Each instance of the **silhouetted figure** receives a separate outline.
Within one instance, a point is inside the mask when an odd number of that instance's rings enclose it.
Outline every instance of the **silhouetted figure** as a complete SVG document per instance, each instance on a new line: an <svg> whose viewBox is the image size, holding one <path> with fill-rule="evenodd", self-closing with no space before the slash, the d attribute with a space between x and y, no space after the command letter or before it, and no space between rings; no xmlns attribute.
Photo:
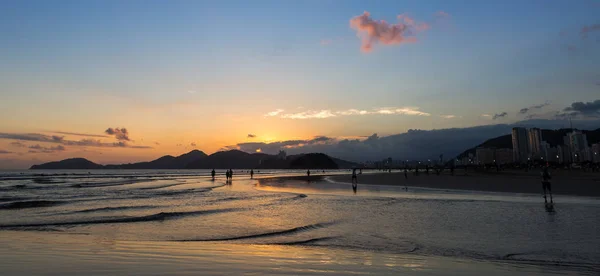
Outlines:
<svg viewBox="0 0 600 276"><path fill-rule="evenodd" d="M551 176L548 170L548 166L544 167L541 177L542 175L542 184L544 193L544 197L546 204L547 202L546 190L548 190L548 192L550 196L550 203L553 203L552 195L551 190L551 181L550 183Z"/></svg>
<svg viewBox="0 0 600 276"><path fill-rule="evenodd" d="M307 170L307 177L310 177L310 170Z"/></svg>
<svg viewBox="0 0 600 276"><path fill-rule="evenodd" d="M352 188L355 195L357 192L357 183L352 183Z"/></svg>
<svg viewBox="0 0 600 276"><path fill-rule="evenodd" d="M428 164L427 166L426 164L426 174L429 175L429 169L430 169Z"/></svg>
<svg viewBox="0 0 600 276"><path fill-rule="evenodd" d="M251 180L252 179L253 179L254 172L252 168L250 171Z"/></svg>
<svg viewBox="0 0 600 276"><path fill-rule="evenodd" d="M353 169L352 172L352 183L357 183L357 178L356 169Z"/></svg>
<svg viewBox="0 0 600 276"><path fill-rule="evenodd" d="M453 164L450 169L452 177L454 174L454 170L455 168Z"/></svg>
<svg viewBox="0 0 600 276"><path fill-rule="evenodd" d="M404 172L405 179L408 179L408 173L406 168L405 167Z"/></svg>
<svg viewBox="0 0 600 276"><path fill-rule="evenodd" d="M213 182L215 179L215 177L216 173L214 169L212 169L211 174Z"/></svg>

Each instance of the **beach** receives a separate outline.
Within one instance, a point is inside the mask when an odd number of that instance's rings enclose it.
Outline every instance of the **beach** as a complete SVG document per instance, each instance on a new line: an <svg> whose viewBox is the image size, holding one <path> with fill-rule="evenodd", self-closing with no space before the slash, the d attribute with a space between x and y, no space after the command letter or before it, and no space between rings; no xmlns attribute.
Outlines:
<svg viewBox="0 0 600 276"><path fill-rule="evenodd" d="M389 176L397 178L400 174L361 174L356 192L345 180L351 177L347 171L332 171L306 178L303 171L262 171L255 180L243 172L237 172L230 183L221 174L213 181L208 170L164 171L151 170L131 171L110 171L59 171L6 173L0 176L0 269L3 275L192 275L259 274L282 275L364 275L597 275L600 271L600 241L597 223L600 219L600 202L597 198L572 195L556 196L553 211L546 210L539 194L502 193L454 189L412 188L396 185L367 185L362 182L370 177L372 183ZM436 179L435 175L418 177Z"/></svg>
<svg viewBox="0 0 600 276"><path fill-rule="evenodd" d="M406 179L403 172L364 173L358 176L358 184L379 185L386 185L416 187L439 189L465 190L476 191L518 193L543 194L540 173L534 170L528 172L520 171L480 172L469 171L466 175L463 170L456 170L454 175L450 175L447 171L437 176L432 170L428 175L424 171L415 176L413 172L409 172ZM600 173L571 172L567 171L555 171L551 181L553 194L600 197ZM352 179L350 175L330 176L334 181L351 183Z"/></svg>

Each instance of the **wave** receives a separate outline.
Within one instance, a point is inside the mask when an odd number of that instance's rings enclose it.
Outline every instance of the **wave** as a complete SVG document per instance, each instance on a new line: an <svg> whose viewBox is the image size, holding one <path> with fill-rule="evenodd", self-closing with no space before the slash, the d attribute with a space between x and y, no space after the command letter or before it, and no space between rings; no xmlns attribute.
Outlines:
<svg viewBox="0 0 600 276"><path fill-rule="evenodd" d="M66 203L64 201L60 201L40 200L35 200L31 201L20 201L2 204L0 205L0 209L23 209L28 208L49 207L58 205Z"/></svg>
<svg viewBox="0 0 600 276"><path fill-rule="evenodd" d="M148 205L144 206L129 206L109 207L96 208L80 210L71 212L64 213L62 214L81 213L104 212L115 211L128 210L143 209L147 209L158 208L161 206L153 206Z"/></svg>
<svg viewBox="0 0 600 276"><path fill-rule="evenodd" d="M319 238L314 238L306 240L296 241L287 242L275 243L269 243L272 245L312 245L312 244L317 242L331 240L337 238L335 237L323 237Z"/></svg>
<svg viewBox="0 0 600 276"><path fill-rule="evenodd" d="M232 241L249 239L264 238L270 237L283 236L314 230L326 227L335 223L330 222L328 223L320 223L302 226L284 230L271 232L248 235L243 236L227 237L220 238L200 239L196 239L176 240L174 241L187 242L205 242L228 241Z"/></svg>
<svg viewBox="0 0 600 276"><path fill-rule="evenodd" d="M103 224L130 223L143 222L158 221L189 216L194 216L207 215L219 213L240 211L240 208L230 208L228 209L202 210L200 211L176 212L163 212L145 216L131 217L104 218L89 220L69 221L41 223L23 224L16 224L0 225L0 228L12 228L35 227L58 226L80 225Z"/></svg>
<svg viewBox="0 0 600 276"><path fill-rule="evenodd" d="M128 180L114 181L100 182L82 183L70 185L73 187L78 188L87 188L104 187L115 186L128 185L143 182L147 182L156 181L153 179L126 179Z"/></svg>

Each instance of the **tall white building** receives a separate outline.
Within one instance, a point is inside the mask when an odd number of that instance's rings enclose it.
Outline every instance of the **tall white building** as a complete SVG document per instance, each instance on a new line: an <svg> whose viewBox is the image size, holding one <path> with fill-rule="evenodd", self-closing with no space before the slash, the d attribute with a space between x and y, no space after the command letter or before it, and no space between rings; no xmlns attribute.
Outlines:
<svg viewBox="0 0 600 276"><path fill-rule="evenodd" d="M529 147L528 134L526 128L516 127L512 129L512 135L513 157L513 162L524 163L528 161L529 153Z"/></svg>
<svg viewBox="0 0 600 276"><path fill-rule="evenodd" d="M539 128L531 128L527 130L528 146L529 154L531 158L537 158L541 157L541 144L542 140L541 131Z"/></svg>
<svg viewBox="0 0 600 276"><path fill-rule="evenodd" d="M579 131L572 131L565 136L564 142L569 148L572 155L572 162L579 162L586 161L586 159L591 159L588 146L587 139L586 135Z"/></svg>

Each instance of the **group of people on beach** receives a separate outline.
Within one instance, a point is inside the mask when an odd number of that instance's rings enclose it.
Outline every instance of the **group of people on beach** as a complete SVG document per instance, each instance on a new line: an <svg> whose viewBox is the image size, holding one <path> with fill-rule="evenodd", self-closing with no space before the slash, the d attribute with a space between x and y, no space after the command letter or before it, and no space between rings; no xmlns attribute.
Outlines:
<svg viewBox="0 0 600 276"><path fill-rule="evenodd" d="M225 173L226 179L228 181L232 180L233 176L233 171L232 169L228 169ZM212 169L211 174L212 180L214 181L216 176L216 172L215 169ZM249 173L251 178L252 180L254 175L254 171L252 168Z"/></svg>

